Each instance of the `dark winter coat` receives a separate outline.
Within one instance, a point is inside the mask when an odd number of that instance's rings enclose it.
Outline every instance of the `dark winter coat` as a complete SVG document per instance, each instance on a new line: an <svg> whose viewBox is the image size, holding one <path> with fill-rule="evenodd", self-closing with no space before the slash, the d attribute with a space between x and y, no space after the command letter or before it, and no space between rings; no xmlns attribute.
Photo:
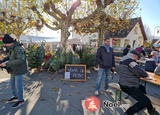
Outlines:
<svg viewBox="0 0 160 115"><path fill-rule="evenodd" d="M148 77L148 75L144 70L140 68L138 64L136 62L130 55L130 53L127 54L127 55L123 57L121 62L119 66L116 67L118 68L116 68L118 72L119 76L119 81L120 85L122 85L130 87L137 87L138 89L139 85L139 79L142 77Z"/></svg>
<svg viewBox="0 0 160 115"><path fill-rule="evenodd" d="M155 60L153 59L147 59L145 63L145 71L151 72L155 72L154 71L157 65L156 64Z"/></svg>
<svg viewBox="0 0 160 115"><path fill-rule="evenodd" d="M131 49L126 47L123 51L123 56L127 55L127 54L129 51Z"/></svg>
<svg viewBox="0 0 160 115"><path fill-rule="evenodd" d="M17 41L15 41L13 45L10 47L9 46L9 51L8 56L3 59L3 62L8 61L6 64L6 68L10 68L11 69L10 73L12 74L10 75L16 75L14 76L19 75L21 75L27 73L27 69L26 56L25 50L22 46L23 44Z"/></svg>
<svg viewBox="0 0 160 115"><path fill-rule="evenodd" d="M98 63L100 68L108 68L115 67L115 60L113 50L110 46L109 53L104 46L100 46L97 51L96 55L96 59Z"/></svg>

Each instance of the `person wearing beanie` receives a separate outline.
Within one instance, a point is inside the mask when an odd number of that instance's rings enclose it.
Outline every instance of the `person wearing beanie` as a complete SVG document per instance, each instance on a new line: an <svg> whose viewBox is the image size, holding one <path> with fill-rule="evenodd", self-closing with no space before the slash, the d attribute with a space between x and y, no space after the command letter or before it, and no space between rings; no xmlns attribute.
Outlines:
<svg viewBox="0 0 160 115"><path fill-rule="evenodd" d="M142 69L140 67L136 61L136 59L137 61L140 57L139 53L135 50L131 50L126 56L123 56L121 61L119 65L120 66L116 66L116 69L119 75L119 84L122 91L126 93L136 100L138 102L126 110L125 115L133 115L138 112L145 108L147 108L148 112L150 115L154 114L155 115L159 115L158 113L153 107L150 100L145 94L146 94L145 87L139 84L139 79L142 77L147 78L148 76L148 74Z"/></svg>
<svg viewBox="0 0 160 115"><path fill-rule="evenodd" d="M9 103L12 102L16 102L12 107L12 108L16 108L23 104L24 103L23 92L23 75L27 73L27 69L26 56L25 49L23 48L23 44L18 41L10 36L11 35L5 34L2 40L3 42L9 50L8 56L7 56L0 60L2 63L1 62L0 66L6 68L7 72L11 74L10 79L10 83L13 96L14 97L10 98L7 102Z"/></svg>
<svg viewBox="0 0 160 115"><path fill-rule="evenodd" d="M9 44L15 42L15 39L10 36L11 35L5 34L2 40L3 43L5 44Z"/></svg>
<svg viewBox="0 0 160 115"><path fill-rule="evenodd" d="M141 46L136 48L135 50L139 53L139 55L143 54L144 58L146 55L146 51L145 53L144 46L142 44Z"/></svg>

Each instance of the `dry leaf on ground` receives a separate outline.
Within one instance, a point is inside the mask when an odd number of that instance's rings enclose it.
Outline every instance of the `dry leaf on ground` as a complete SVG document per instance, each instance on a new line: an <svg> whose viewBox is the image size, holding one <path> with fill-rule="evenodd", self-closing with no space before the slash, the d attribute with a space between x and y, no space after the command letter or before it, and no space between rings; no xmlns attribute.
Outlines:
<svg viewBox="0 0 160 115"><path fill-rule="evenodd" d="M74 88L76 86L70 85L70 88Z"/></svg>
<svg viewBox="0 0 160 115"><path fill-rule="evenodd" d="M55 91L59 90L59 88L55 87L53 88L51 88Z"/></svg>
<svg viewBox="0 0 160 115"><path fill-rule="evenodd" d="M53 78L51 77L49 77L48 80L53 80Z"/></svg>
<svg viewBox="0 0 160 115"><path fill-rule="evenodd" d="M92 77L87 77L87 79L92 79Z"/></svg>
<svg viewBox="0 0 160 115"><path fill-rule="evenodd" d="M81 92L77 92L77 94L81 94Z"/></svg>

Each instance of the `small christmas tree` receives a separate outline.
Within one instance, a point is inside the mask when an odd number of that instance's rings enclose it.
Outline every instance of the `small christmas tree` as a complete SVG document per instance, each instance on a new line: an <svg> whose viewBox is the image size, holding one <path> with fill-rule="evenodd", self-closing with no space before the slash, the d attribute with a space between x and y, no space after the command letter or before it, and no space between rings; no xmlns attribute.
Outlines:
<svg viewBox="0 0 160 115"><path fill-rule="evenodd" d="M44 44L42 41L41 46L39 46L35 44L30 44L30 45L27 52L27 57L28 65L31 69L34 68L38 68L36 69L41 68L41 66L44 60L45 54Z"/></svg>

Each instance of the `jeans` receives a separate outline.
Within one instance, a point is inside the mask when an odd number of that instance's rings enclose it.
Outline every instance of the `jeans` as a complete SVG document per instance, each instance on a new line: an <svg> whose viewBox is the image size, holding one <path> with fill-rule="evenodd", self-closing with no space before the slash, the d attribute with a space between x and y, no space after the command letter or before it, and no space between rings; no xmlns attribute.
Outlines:
<svg viewBox="0 0 160 115"><path fill-rule="evenodd" d="M133 115L141 110L145 108L147 108L148 112L152 110L153 108L153 107L150 100L143 92L139 90L139 88L134 87L130 87L122 85L120 85L120 86L122 90L123 91L128 94L138 102L136 103L125 112L129 115Z"/></svg>
<svg viewBox="0 0 160 115"><path fill-rule="evenodd" d="M23 99L23 75L21 75L15 76L11 75L10 80L10 82L12 93L14 97L18 97L18 101L22 101Z"/></svg>
<svg viewBox="0 0 160 115"><path fill-rule="evenodd" d="M98 73L98 75L96 81L96 90L100 91L99 90L101 85L102 77L105 76L105 84L104 89L107 90L108 88L108 78L110 74L110 70L112 69L103 68L99 68Z"/></svg>

